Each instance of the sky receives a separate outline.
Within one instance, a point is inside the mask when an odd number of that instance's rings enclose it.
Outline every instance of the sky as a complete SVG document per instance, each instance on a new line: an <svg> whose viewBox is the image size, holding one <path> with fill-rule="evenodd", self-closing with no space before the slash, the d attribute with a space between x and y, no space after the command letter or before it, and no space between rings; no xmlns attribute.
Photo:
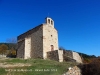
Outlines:
<svg viewBox="0 0 100 75"><path fill-rule="evenodd" d="M19 35L41 24L45 22L45 17L50 17L54 20L55 24L54 26L58 31L59 46L64 48L70 50L87 54L92 55L100 56L100 0L0 0L0 42L7 42L7 39L10 38L15 38Z"/></svg>

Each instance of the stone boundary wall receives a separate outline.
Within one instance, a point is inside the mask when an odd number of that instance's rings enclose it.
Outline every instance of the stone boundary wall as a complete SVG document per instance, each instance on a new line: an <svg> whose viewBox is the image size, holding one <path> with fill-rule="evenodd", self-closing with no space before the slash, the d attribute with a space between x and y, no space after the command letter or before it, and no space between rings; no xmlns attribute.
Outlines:
<svg viewBox="0 0 100 75"><path fill-rule="evenodd" d="M67 57L73 58L72 51L68 50L63 50L63 55L67 55Z"/></svg>
<svg viewBox="0 0 100 75"><path fill-rule="evenodd" d="M73 59L77 60L76 61L76 62L81 63L82 63L82 61L81 57L77 52L73 52Z"/></svg>
<svg viewBox="0 0 100 75"><path fill-rule="evenodd" d="M72 58L73 60L73 56L72 51L68 50L63 50L63 60L66 61L73 61Z"/></svg>
<svg viewBox="0 0 100 75"><path fill-rule="evenodd" d="M63 57L64 61L70 61L80 63L82 63L82 60L80 56L77 52L75 52L68 50L64 50L63 53Z"/></svg>
<svg viewBox="0 0 100 75"><path fill-rule="evenodd" d="M54 51L47 52L47 58L52 60L59 61L59 59L58 50L54 50Z"/></svg>
<svg viewBox="0 0 100 75"><path fill-rule="evenodd" d="M59 58L59 62L63 62L63 50L58 50Z"/></svg>
<svg viewBox="0 0 100 75"><path fill-rule="evenodd" d="M61 75L83 75L81 73L81 69L79 67L75 66L72 68L70 67L68 71L65 73Z"/></svg>

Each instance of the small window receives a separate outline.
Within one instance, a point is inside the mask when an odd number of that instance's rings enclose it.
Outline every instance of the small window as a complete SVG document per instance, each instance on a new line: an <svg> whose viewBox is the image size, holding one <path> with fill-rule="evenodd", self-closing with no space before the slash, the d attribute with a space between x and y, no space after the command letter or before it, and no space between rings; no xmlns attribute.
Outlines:
<svg viewBox="0 0 100 75"><path fill-rule="evenodd" d="M50 24L50 19L48 19L48 23Z"/></svg>
<svg viewBox="0 0 100 75"><path fill-rule="evenodd" d="M51 21L51 25L53 25L53 21Z"/></svg>

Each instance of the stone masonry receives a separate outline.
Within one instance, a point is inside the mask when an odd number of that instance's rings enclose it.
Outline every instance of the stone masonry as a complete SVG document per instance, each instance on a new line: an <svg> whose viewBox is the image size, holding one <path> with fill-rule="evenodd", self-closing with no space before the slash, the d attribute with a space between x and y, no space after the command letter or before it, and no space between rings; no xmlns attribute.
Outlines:
<svg viewBox="0 0 100 75"><path fill-rule="evenodd" d="M71 53L73 54L73 59L77 60L76 61L76 62L81 63L82 63L82 59L78 53L76 52Z"/></svg>
<svg viewBox="0 0 100 75"><path fill-rule="evenodd" d="M82 63L82 60L78 53L74 52L70 50L54 50L56 51L51 51L47 52L47 58L49 58L49 59L61 62L65 61L69 61L73 62Z"/></svg>
<svg viewBox="0 0 100 75"><path fill-rule="evenodd" d="M53 51L47 52L47 58L53 60L59 61L59 56L58 58L59 54L58 56L58 50Z"/></svg>
<svg viewBox="0 0 100 75"><path fill-rule="evenodd" d="M37 40L36 40L34 41L34 39L32 37L34 34L37 38L41 38L42 37L37 36L43 32L39 31L38 31L41 27L41 25L39 25L39 26L31 30L30 30L23 34L19 36L18 36L17 40L18 38L18 44L17 57L20 58L26 58L24 59L31 58L34 54L35 56L35 51L33 54L32 51L33 53L32 48L34 48L33 44L32 46L33 40L34 42L34 44L38 43L37 42ZM35 45L37 47L38 46L40 46L39 49L40 47L41 49L40 43L39 45ZM40 39L37 39L39 40L38 42L39 44ZM38 48L37 48L40 52L41 52ZM31 55L31 53L32 53L32 54ZM38 55L37 54L37 56L38 56ZM34 58L35 58L35 57L34 56Z"/></svg>
<svg viewBox="0 0 100 75"><path fill-rule="evenodd" d="M50 17L46 17L48 18L45 18L45 23L41 24L38 26L22 34L17 37L18 48L17 53L17 58L22 58L26 59L31 58L37 58L48 59L46 58L53 60L55 60L61 62L65 61L66 58L75 60L77 62L81 63L82 61L78 53L70 51L61 50L57 49L59 48L58 45L58 32L54 27L54 22Z"/></svg>
<svg viewBox="0 0 100 75"><path fill-rule="evenodd" d="M63 50L63 57L64 61L74 61L80 63L82 63L82 60L80 56L77 52L74 52L70 50Z"/></svg>
<svg viewBox="0 0 100 75"><path fill-rule="evenodd" d="M45 20L46 22L28 31L20 35L19 35L17 39L18 39L18 44L17 57L20 58L28 59L29 58L41 58L46 59L47 57L47 52L51 51L58 50L58 33L56 29L54 27L54 22L51 18L47 17Z"/></svg>

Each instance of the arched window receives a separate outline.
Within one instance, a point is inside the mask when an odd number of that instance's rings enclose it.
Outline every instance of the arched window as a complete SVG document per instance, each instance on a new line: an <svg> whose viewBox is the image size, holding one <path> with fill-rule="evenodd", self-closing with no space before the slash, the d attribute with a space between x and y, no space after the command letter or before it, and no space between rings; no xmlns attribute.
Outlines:
<svg viewBox="0 0 100 75"><path fill-rule="evenodd" d="M50 24L50 19L48 19L48 23Z"/></svg>
<svg viewBox="0 0 100 75"><path fill-rule="evenodd" d="M51 21L51 25L53 25L53 21Z"/></svg>

